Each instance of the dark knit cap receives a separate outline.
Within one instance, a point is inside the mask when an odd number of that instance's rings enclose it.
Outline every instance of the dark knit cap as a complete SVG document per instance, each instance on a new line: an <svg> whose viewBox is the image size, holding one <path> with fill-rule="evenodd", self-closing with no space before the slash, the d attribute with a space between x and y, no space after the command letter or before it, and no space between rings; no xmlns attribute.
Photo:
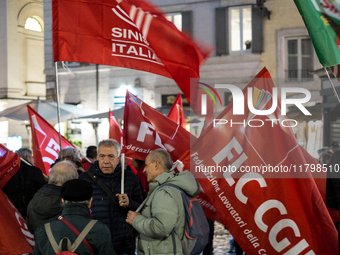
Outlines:
<svg viewBox="0 0 340 255"><path fill-rule="evenodd" d="M61 196L64 200L73 201L81 201L90 200L92 196L93 189L90 183L84 180L77 179L73 179L66 182L62 185L61 192Z"/></svg>

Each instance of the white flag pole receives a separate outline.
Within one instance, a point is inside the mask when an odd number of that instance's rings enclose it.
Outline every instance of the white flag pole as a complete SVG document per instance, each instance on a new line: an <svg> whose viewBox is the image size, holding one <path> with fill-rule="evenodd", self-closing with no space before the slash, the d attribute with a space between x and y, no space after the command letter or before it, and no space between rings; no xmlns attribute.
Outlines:
<svg viewBox="0 0 340 255"><path fill-rule="evenodd" d="M57 103L57 109L58 123L59 139L60 151L62 148L61 136L60 127L60 116L59 99L59 91L58 74L58 62L55 62L55 67L56 83L56 87Z"/></svg>
<svg viewBox="0 0 340 255"><path fill-rule="evenodd" d="M121 155L121 194L124 194L124 174L125 168L124 170L125 166L125 155L123 152Z"/></svg>

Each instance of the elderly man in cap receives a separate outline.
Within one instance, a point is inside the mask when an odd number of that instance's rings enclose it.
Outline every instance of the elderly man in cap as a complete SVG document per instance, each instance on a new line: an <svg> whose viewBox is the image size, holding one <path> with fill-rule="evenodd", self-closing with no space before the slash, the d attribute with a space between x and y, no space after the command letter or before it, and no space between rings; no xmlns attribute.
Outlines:
<svg viewBox="0 0 340 255"><path fill-rule="evenodd" d="M78 236L75 232L82 232L91 221L89 208L91 207L92 197L93 190L91 184L84 180L74 179L64 183L61 189L61 201L63 205L63 211L61 216L59 219L46 224L35 231L35 247L32 255L44 254L45 255L54 254L61 252L61 248L64 244L63 239L68 238L71 244L74 244ZM78 247L73 252L84 255L101 254L115 255L111 242L110 232L107 226L101 222L95 221L93 226ZM55 242L51 241L51 237L48 237L47 233L51 231Z"/></svg>

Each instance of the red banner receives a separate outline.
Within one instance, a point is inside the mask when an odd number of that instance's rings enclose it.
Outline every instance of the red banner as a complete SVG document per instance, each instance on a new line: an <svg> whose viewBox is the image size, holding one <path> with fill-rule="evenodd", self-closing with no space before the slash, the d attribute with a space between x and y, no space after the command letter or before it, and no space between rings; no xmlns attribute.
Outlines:
<svg viewBox="0 0 340 255"><path fill-rule="evenodd" d="M4 146L0 143L0 188L3 188L8 181L18 170L20 166L20 156L17 154L9 150Z"/></svg>
<svg viewBox="0 0 340 255"><path fill-rule="evenodd" d="M28 230L24 219L15 207L10 201L1 189L0 191L0 206L1 210L0 219L0 254L25 254L33 252L33 248L35 244L34 237Z"/></svg>
<svg viewBox="0 0 340 255"><path fill-rule="evenodd" d="M125 156L144 160L151 150L159 148L166 149L171 155L174 162L181 157L186 152L190 150L190 133L178 125L158 111L146 104L141 100L129 92L127 90L124 117L124 127L123 132Z"/></svg>
<svg viewBox="0 0 340 255"><path fill-rule="evenodd" d="M244 114L233 115L233 106L229 105L219 116L217 121L207 129L204 136L200 138L190 151L191 165L191 170L198 179L202 187L236 241L247 254L338 254L337 233L313 178L310 172L313 167L316 171L318 166L308 164L287 121L277 109L271 114L265 115L253 115L248 108L247 100L243 100ZM271 97L274 85L267 70L263 69L243 91L244 98L252 98L256 109L265 110L271 109L269 102L278 98L275 94Z"/></svg>
<svg viewBox="0 0 340 255"><path fill-rule="evenodd" d="M174 79L183 92L186 98L190 101L190 78L199 78L199 67L211 51L211 47L200 48L183 33L178 30L175 25L164 17L163 12L146 1L134 0L126 0L117 5L117 1L107 0L97 0L89 2L82 0L52 0L53 16L53 41L54 61L64 61L92 63L130 68L154 73Z"/></svg>
<svg viewBox="0 0 340 255"><path fill-rule="evenodd" d="M122 130L120 125L117 121L115 117L111 111L109 111L109 121L110 125L109 132L109 138L118 141L123 147L123 135Z"/></svg>
<svg viewBox="0 0 340 255"><path fill-rule="evenodd" d="M43 118L28 105L27 106L29 116L32 135L33 153L35 162L35 166L41 169L45 175L49 175L50 166L58 158L60 150L59 139L59 133ZM69 146L74 147L69 141L62 136L62 148Z"/></svg>
<svg viewBox="0 0 340 255"><path fill-rule="evenodd" d="M169 118L179 125L183 128L185 129L186 127L185 118L183 108L182 99L181 94L178 94L168 114L168 118Z"/></svg>

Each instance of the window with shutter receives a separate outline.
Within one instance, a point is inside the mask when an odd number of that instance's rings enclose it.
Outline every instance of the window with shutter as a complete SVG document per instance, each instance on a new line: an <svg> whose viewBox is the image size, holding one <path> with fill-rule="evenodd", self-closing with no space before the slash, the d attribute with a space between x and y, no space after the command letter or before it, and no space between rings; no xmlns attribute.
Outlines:
<svg viewBox="0 0 340 255"><path fill-rule="evenodd" d="M263 10L259 7L247 5L248 6L237 6L216 8L215 15L216 37L216 55L225 55L231 53L263 53L263 25L264 21Z"/></svg>
<svg viewBox="0 0 340 255"><path fill-rule="evenodd" d="M191 37L192 31L192 11L182 11L184 12L167 13L165 16L168 20L172 22L178 29L179 30Z"/></svg>

